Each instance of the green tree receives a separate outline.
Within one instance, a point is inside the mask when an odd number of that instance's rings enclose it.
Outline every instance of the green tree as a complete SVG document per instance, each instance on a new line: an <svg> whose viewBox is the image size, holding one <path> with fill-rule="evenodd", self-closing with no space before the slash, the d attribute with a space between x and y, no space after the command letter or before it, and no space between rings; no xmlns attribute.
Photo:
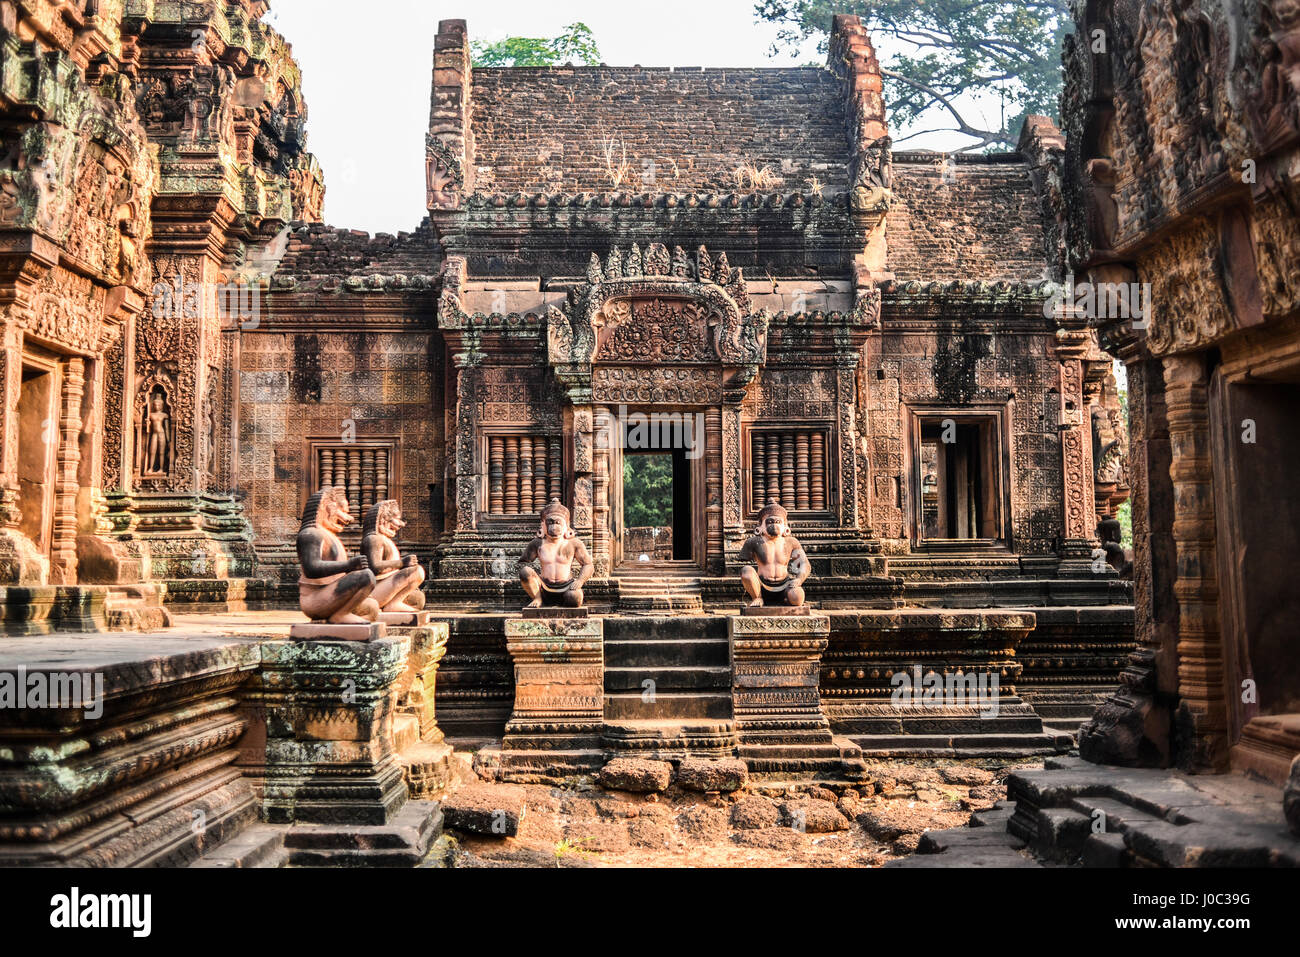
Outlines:
<svg viewBox="0 0 1300 957"><path fill-rule="evenodd" d="M1036 113L1056 118L1063 79L1060 53L1064 36L1074 30L1067 0L847 0L758 0L755 9L757 18L782 25L772 54L819 36L824 53L833 13L858 13L874 38L887 37L902 47L882 63L892 127L902 131L925 116L940 115L951 125L928 126L903 138L939 131L957 131L973 139L962 151L1014 147L1025 116ZM974 115L968 96L998 95L1003 103L1001 128L990 129Z"/></svg>
<svg viewBox="0 0 1300 957"><path fill-rule="evenodd" d="M516 66L553 66L571 62L594 66L601 62L601 56L591 29L581 21L565 26L564 33L552 38L535 38L510 36L489 44L475 40L471 45L474 66L483 67Z"/></svg>
<svg viewBox="0 0 1300 957"><path fill-rule="evenodd" d="M672 456L667 454L629 454L624 457L623 468L624 477L623 492L624 527L661 527L671 525L673 512L673 479Z"/></svg>

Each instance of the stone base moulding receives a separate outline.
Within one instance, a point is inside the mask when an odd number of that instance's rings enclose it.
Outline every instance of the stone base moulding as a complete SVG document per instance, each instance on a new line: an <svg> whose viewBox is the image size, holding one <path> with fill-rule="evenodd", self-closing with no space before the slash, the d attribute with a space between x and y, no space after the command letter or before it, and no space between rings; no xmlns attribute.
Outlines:
<svg viewBox="0 0 1300 957"><path fill-rule="evenodd" d="M508 777L513 767L521 770L543 766L551 769L571 764L575 771L601 767L600 738L604 717L604 684L603 621L599 619L516 619L505 621L505 637L515 672L515 698L512 714L506 726L501 749L501 768Z"/></svg>
<svg viewBox="0 0 1300 957"><path fill-rule="evenodd" d="M866 770L857 747L834 736L822 705L819 685L821 658L829 643L830 620L827 616L737 615L728 617L734 720L739 739L739 752L753 774L800 774L813 773L853 777L863 776Z"/></svg>

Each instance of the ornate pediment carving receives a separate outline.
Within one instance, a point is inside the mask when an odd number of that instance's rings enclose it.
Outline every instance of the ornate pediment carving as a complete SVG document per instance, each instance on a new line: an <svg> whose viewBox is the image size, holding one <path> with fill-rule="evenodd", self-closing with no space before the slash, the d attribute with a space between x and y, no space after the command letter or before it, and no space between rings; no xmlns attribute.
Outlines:
<svg viewBox="0 0 1300 957"><path fill-rule="evenodd" d="M596 361L626 364L667 362L719 364L732 367L760 365L765 359L767 327L770 317L766 310L753 311L741 269L731 269L724 252L715 259L701 246L692 258L679 246L670 253L664 244L652 242L643 254L639 247L611 250L604 263L593 252L585 282L572 291L563 309L552 306L548 311L548 342L550 362L557 367Z"/></svg>

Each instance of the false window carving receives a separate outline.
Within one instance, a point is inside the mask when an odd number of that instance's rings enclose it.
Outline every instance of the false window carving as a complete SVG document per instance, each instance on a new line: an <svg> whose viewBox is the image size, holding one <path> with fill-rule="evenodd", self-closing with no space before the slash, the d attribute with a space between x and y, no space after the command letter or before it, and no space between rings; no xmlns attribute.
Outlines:
<svg viewBox="0 0 1300 957"><path fill-rule="evenodd" d="M487 513L491 515L535 515L553 498L563 498L563 473L562 442L560 436L501 434L487 436Z"/></svg>
<svg viewBox="0 0 1300 957"><path fill-rule="evenodd" d="M750 436L750 512L757 512L774 500L790 511L825 511L829 501L827 462L828 437L825 429L755 429Z"/></svg>
<svg viewBox="0 0 1300 957"><path fill-rule="evenodd" d="M395 462L395 441L369 441L362 443L313 443L312 493L327 486L341 486L347 488L347 497L352 512L358 522L371 505L389 498L398 498L398 486L393 473Z"/></svg>

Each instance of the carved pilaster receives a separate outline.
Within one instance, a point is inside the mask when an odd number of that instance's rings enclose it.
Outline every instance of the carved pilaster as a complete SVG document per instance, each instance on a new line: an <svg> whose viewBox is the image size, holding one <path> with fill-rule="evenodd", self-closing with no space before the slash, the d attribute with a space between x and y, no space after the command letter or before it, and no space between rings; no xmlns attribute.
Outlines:
<svg viewBox="0 0 1300 957"><path fill-rule="evenodd" d="M1203 355L1166 357L1164 367L1175 513L1173 530L1176 547L1178 576L1173 587L1179 606L1178 645L1178 680L1181 699L1178 710L1180 753L1176 756L1180 766L1193 770L1226 770L1228 761L1227 740L1227 712L1224 683L1225 669L1219 619L1215 510L1209 427L1208 382Z"/></svg>
<svg viewBox="0 0 1300 957"><path fill-rule="evenodd" d="M857 477L856 422L856 355L837 363L836 371L837 395L839 412L840 468L839 492L840 500L840 522L845 529L858 529Z"/></svg>
<svg viewBox="0 0 1300 957"><path fill-rule="evenodd" d="M1172 762L1172 707L1177 697L1177 601L1173 593L1173 492L1170 480L1170 451L1161 362L1136 360L1127 362L1128 400L1131 424L1129 469L1133 492L1131 512L1134 555L1134 597L1137 646L1120 675L1120 687L1079 731L1080 756L1092 762L1130 766L1166 767Z"/></svg>
<svg viewBox="0 0 1300 957"><path fill-rule="evenodd" d="M608 575L612 569L612 532L610 522L611 443L609 430L598 428L593 450L592 501L592 523L593 559L596 575ZM593 409L595 423L608 423L613 421L611 411L606 407L598 406Z"/></svg>
<svg viewBox="0 0 1300 957"><path fill-rule="evenodd" d="M77 580L77 518L78 468L81 457L79 438L82 424L82 404L85 364L81 357L68 359L64 367L63 391L58 425L59 445L56 469L54 508L54 524L51 552L51 584L74 584Z"/></svg>
<svg viewBox="0 0 1300 957"><path fill-rule="evenodd" d="M1088 332L1063 329L1058 331L1058 353L1060 360L1060 406L1059 431L1063 459L1064 501L1064 535L1060 553L1062 574L1093 574L1094 551L1098 549L1091 445L1091 430L1084 393L1083 355L1088 345Z"/></svg>

